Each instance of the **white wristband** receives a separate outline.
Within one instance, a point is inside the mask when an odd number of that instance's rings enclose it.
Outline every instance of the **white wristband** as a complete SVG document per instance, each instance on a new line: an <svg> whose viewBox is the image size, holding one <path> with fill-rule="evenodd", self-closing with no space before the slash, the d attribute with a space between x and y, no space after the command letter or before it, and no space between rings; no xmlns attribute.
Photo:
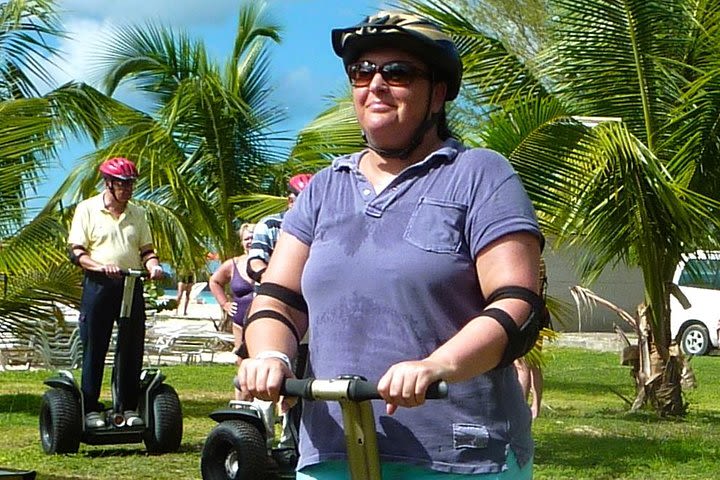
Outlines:
<svg viewBox="0 0 720 480"><path fill-rule="evenodd" d="M271 350L267 350L259 353L253 358L258 359L262 359L275 358L281 360L288 368L288 369L292 371L292 365L290 360L288 356L284 353L279 351Z"/></svg>

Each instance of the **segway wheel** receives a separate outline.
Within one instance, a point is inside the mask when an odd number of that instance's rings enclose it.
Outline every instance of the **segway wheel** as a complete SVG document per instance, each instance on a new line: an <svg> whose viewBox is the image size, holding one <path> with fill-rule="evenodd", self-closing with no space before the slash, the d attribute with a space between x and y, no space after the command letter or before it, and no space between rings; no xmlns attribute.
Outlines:
<svg viewBox="0 0 720 480"><path fill-rule="evenodd" d="M176 452L179 448L182 440L183 424L182 411L179 398L175 390L170 385L161 384L151 399L151 409L150 422L144 434L144 442L149 453L163 453Z"/></svg>
<svg viewBox="0 0 720 480"><path fill-rule="evenodd" d="M256 427L244 421L228 420L220 423L213 429L206 439L201 456L201 471L203 480L260 480L268 477L268 458L265 438Z"/></svg>
<svg viewBox="0 0 720 480"><path fill-rule="evenodd" d="M39 420L40 437L43 450L48 454L76 453L78 451L82 432L82 417L78 400L72 392L59 388L49 389L43 396Z"/></svg>

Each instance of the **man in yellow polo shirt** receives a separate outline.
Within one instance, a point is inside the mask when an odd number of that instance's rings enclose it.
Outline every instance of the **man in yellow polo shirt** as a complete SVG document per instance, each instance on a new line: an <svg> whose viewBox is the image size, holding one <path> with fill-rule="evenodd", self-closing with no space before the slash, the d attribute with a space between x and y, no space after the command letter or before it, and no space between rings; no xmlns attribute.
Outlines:
<svg viewBox="0 0 720 480"><path fill-rule="evenodd" d="M137 269L144 267L149 271L151 279L162 278L163 272L153 247L150 229L143 209L129 202L138 173L135 163L121 157L106 160L99 169L104 179L104 189L102 193L79 203L76 208L68 239L71 261L85 270L79 320L83 354L81 387L85 404L85 425L90 429L105 426L99 399L106 355L108 350L114 322L119 316L123 290L123 279L119 271L130 268ZM115 364L117 395L128 426L136 426L144 424L137 411L139 391L139 377L142 366L145 330L145 315L142 282L138 280L135 284L131 318L118 321L118 331Z"/></svg>

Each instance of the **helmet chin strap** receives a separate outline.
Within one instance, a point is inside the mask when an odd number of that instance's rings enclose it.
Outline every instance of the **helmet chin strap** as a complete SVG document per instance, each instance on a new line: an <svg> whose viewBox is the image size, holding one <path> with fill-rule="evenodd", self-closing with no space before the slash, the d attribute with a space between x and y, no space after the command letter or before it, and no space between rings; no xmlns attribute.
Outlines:
<svg viewBox="0 0 720 480"><path fill-rule="evenodd" d="M106 188L111 194L116 203L120 204L121 205L126 205L127 203L128 202L123 202L118 199L116 195L115 190L112 184L112 183L111 179L110 181L106 181Z"/></svg>
<svg viewBox="0 0 720 480"><path fill-rule="evenodd" d="M435 84L434 80L431 84L430 93L425 118L415 130L412 138L406 147L397 149L385 149L376 145L369 139L364 131L362 131L362 137L368 147L382 157L391 158L395 158L403 160L408 158L417 148L421 143L426 132L432 127L437 124L440 112L435 113L431 113L432 96Z"/></svg>
<svg viewBox="0 0 720 480"><path fill-rule="evenodd" d="M405 148L397 149L384 149L375 145L369 140L364 131L362 133L363 138L370 149L383 157L400 159L402 160L406 159L415 151L422 141L426 132L437 123L439 113L432 114L421 123L416 130L409 144Z"/></svg>

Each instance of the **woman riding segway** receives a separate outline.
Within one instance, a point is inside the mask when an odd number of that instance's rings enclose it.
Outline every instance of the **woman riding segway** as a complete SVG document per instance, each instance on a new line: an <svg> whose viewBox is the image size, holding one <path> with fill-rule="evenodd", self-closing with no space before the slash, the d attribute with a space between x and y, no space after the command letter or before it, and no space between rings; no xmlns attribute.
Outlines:
<svg viewBox="0 0 720 480"><path fill-rule="evenodd" d="M455 99L461 86L462 64L454 42L433 23L413 15L382 11L351 27L332 31L333 51L342 58L351 86L353 107L369 148L334 160L331 166L318 172L283 220L283 231L251 309L245 335L250 357L241 364L238 374L242 390L262 399L277 401L284 378L292 377L291 363L303 334L310 330L308 375L323 379L354 372L376 383L387 408L374 410L382 472L390 479L471 478L524 480L532 477L533 448L530 416L512 362L527 352L536 340L544 305L537 289L542 238L531 202L507 160L493 150L469 148L453 138L446 121L445 102ZM308 403L303 406L297 479L343 479L348 464L340 409L335 403ZM442 378L452 384L448 398L424 407L428 385Z"/></svg>

